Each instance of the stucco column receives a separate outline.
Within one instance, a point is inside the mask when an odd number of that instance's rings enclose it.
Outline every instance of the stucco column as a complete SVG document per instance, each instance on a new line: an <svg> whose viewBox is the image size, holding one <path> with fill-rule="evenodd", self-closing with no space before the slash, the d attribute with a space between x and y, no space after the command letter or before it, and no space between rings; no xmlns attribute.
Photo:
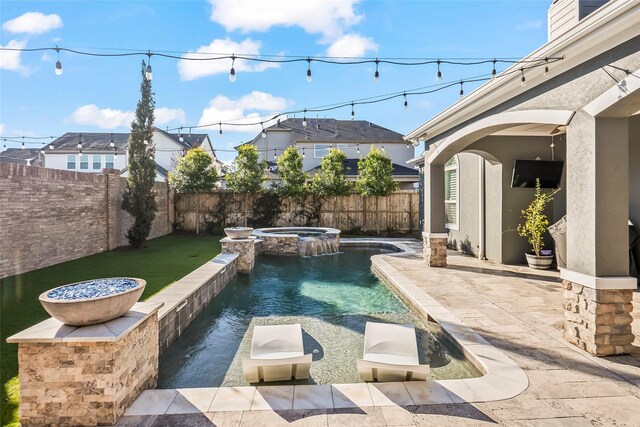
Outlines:
<svg viewBox="0 0 640 427"><path fill-rule="evenodd" d="M448 237L445 226L445 205L444 201L445 195L444 168L444 164L425 164L424 171L424 218L423 241L423 253L424 261L431 267L447 267L447 255L446 246Z"/></svg>
<svg viewBox="0 0 640 427"><path fill-rule="evenodd" d="M631 331L632 289L636 288L636 279L629 277L628 228L629 203L628 118L594 118L579 110L568 128L567 141L567 268L560 271L563 280L565 313L564 336L568 341L596 355L609 355L626 353L630 350L634 337Z"/></svg>

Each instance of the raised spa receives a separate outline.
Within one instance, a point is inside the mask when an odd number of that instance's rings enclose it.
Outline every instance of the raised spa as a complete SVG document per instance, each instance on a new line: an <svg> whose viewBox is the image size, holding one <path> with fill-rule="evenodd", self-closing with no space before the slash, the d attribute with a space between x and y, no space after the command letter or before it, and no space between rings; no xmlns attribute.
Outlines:
<svg viewBox="0 0 640 427"><path fill-rule="evenodd" d="M158 388L234 386L247 385L242 372L241 361L249 356L252 332L255 325L287 324L298 323L302 324L305 353L313 353L313 359L309 380L286 382L292 384L360 383L355 361L362 357L364 328L367 321L415 324L417 332L420 362L430 364L432 378L463 378L481 375L456 347L440 336L439 327L408 307L394 292L371 273L371 256L392 251L376 248L351 248L344 244L340 253L332 256L309 257L260 255L251 274L237 276L209 305L177 340L161 355Z"/></svg>
<svg viewBox="0 0 640 427"><path fill-rule="evenodd" d="M275 228L263 228L255 230L252 234L263 241L263 253L275 255L284 255L315 256L333 254L339 252L340 240L340 230L331 228L311 227L277 227Z"/></svg>

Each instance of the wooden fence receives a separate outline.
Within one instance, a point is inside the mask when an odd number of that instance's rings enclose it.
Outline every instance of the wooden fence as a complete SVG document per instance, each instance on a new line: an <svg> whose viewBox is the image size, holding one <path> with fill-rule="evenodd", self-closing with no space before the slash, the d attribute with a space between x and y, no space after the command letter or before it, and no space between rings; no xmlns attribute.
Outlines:
<svg viewBox="0 0 640 427"><path fill-rule="evenodd" d="M267 224L262 226L302 226L306 225L336 228L348 233L368 232L387 233L397 232L414 233L418 232L419 216L419 193L414 190L403 190L384 197L365 197L355 194L344 196L317 198L308 197L304 203L292 199L284 198L276 201L280 205L281 213ZM200 230L215 227L251 224L256 215L256 211L263 207L265 201L241 194L237 194L224 190L198 195L190 194L177 194L175 200L176 230L196 231L196 217L200 218Z"/></svg>

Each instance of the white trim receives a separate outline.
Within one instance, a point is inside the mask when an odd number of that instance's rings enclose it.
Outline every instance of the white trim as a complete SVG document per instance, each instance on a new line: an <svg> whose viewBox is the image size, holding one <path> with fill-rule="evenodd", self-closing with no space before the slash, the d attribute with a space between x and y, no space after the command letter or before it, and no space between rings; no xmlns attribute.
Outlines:
<svg viewBox="0 0 640 427"><path fill-rule="evenodd" d="M599 116L602 117L607 117L607 110L619 103L624 101L624 99L632 93L640 89L640 70L637 70L632 73L632 78L627 77L618 84L612 87L583 107L583 110L593 117ZM626 92L622 92L621 85L624 85ZM626 117L630 114L626 114L622 117Z"/></svg>
<svg viewBox="0 0 640 427"><path fill-rule="evenodd" d="M560 268L560 277L565 280L593 289L600 290L620 290L637 289L637 279L634 277L598 277L570 270L564 268Z"/></svg>
<svg viewBox="0 0 640 427"><path fill-rule="evenodd" d="M455 164L445 166L444 171L445 175L449 171L455 170L456 176L456 187L455 200L445 199L444 201L446 207L447 203L448 205L455 204L456 218L456 223L445 223L445 228L452 230L459 231L460 229L460 192L459 188L460 184L460 167L459 158L457 154L452 157L453 161L454 159ZM446 179L445 184L446 186Z"/></svg>
<svg viewBox="0 0 640 427"><path fill-rule="evenodd" d="M582 20L578 25L555 39L548 42L522 59L529 60L533 58L556 57L563 56L564 60L553 63L549 68L554 76L559 75L635 37L640 35L640 2L636 0L616 0L607 3ZM427 131L430 139L490 109L507 101L523 91L520 85L520 75L517 71L522 66L519 62L502 72L497 78L487 82L464 98L443 111L435 117L404 136L407 140L423 138ZM534 69L527 73L527 91L548 80L542 76L544 70Z"/></svg>
<svg viewBox="0 0 640 427"><path fill-rule="evenodd" d="M512 111L495 114L485 118L476 121L466 126L445 138L429 156L426 161L430 164L437 160L444 160L448 161L451 157L465 148L474 142L497 131L514 126L526 124L541 124L568 125L576 112L569 110L522 110L520 111ZM455 149L456 153L446 153L451 151Z"/></svg>
<svg viewBox="0 0 640 427"><path fill-rule="evenodd" d="M449 237L448 233L438 233L422 232L422 237L429 238L447 238Z"/></svg>

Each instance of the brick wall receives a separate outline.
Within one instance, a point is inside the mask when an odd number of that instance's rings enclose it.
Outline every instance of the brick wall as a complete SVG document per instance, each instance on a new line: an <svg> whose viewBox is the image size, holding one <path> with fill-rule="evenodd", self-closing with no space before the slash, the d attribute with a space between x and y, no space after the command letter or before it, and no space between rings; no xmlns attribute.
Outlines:
<svg viewBox="0 0 640 427"><path fill-rule="evenodd" d="M130 216L121 209L121 196L125 182L117 170L104 170L102 174L85 173L11 164L0 163L0 240L2 244L0 252L0 278L6 277L105 251L127 244L126 231L132 222ZM156 188L159 207L152 229L150 239L172 232L173 214L173 197L165 183L157 183Z"/></svg>

